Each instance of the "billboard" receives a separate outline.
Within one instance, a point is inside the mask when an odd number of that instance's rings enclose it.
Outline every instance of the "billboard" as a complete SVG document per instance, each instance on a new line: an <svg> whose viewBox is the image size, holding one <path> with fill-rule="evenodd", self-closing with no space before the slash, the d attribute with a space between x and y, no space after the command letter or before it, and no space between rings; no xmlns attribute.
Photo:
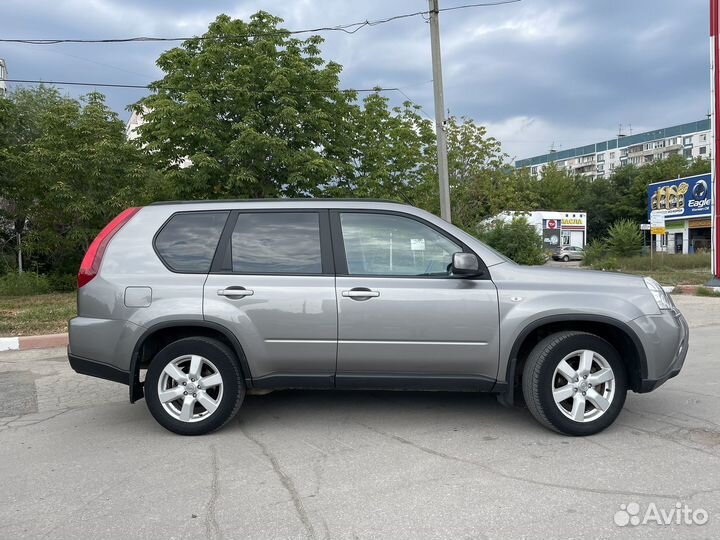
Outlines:
<svg viewBox="0 0 720 540"><path fill-rule="evenodd" d="M648 217L654 212L664 215L666 219L676 219L709 216L711 215L711 199L712 195L711 174L706 174L678 179L651 184L648 187Z"/></svg>

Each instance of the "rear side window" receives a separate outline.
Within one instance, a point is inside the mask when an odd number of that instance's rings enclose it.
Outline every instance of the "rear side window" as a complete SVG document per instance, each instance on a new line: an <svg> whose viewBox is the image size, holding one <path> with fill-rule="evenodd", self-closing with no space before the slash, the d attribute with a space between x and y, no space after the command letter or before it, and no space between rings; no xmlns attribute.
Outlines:
<svg viewBox="0 0 720 540"><path fill-rule="evenodd" d="M176 214L169 220L157 235L155 241L155 248L160 257L167 266L174 271L184 273L208 273L221 234L229 213L225 212L197 212Z"/></svg>
<svg viewBox="0 0 720 540"><path fill-rule="evenodd" d="M322 274L322 265L319 214L312 212L264 212L260 213L240 213L232 236L232 272L245 273Z"/></svg>

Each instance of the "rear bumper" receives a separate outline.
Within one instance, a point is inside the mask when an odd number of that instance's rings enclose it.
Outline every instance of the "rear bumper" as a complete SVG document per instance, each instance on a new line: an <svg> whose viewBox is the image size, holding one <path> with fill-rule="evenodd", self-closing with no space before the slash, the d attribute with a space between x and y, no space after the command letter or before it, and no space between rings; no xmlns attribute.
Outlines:
<svg viewBox="0 0 720 540"><path fill-rule="evenodd" d="M111 365L73 355L68 347L68 355L69 363L75 372L128 385L130 380L130 373Z"/></svg>

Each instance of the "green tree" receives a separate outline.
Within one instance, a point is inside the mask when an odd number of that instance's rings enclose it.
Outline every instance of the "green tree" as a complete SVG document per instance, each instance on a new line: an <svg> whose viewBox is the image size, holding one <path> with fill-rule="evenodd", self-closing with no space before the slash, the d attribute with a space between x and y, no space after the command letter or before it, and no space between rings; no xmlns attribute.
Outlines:
<svg viewBox="0 0 720 540"><path fill-rule="evenodd" d="M636 255L640 253L642 244L642 235L637 224L631 220L627 219L621 219L611 226L608 233L607 245L611 254L622 257Z"/></svg>
<svg viewBox="0 0 720 540"><path fill-rule="evenodd" d="M448 140L448 160L453 222L472 233L477 233L482 222L506 210L530 210L536 203L536 198L530 187L529 176L523 171L516 170L506 163L507 155L503 153L499 142L488 135L486 129L467 118L450 117L447 121L445 128ZM438 211L437 198L437 166L432 167L432 211ZM436 159L435 148L429 154L435 164Z"/></svg>
<svg viewBox="0 0 720 540"><path fill-rule="evenodd" d="M648 185L652 183L682 177L706 173L710 170L709 160L699 159L688 162L683 156L675 154L663 160L654 161L642 166L628 165L615 169L609 179L598 179L594 181L582 180L579 191L579 207L588 212L588 237L599 238L606 235L612 224L621 219L628 219L637 224L647 222Z"/></svg>
<svg viewBox="0 0 720 540"><path fill-rule="evenodd" d="M418 106L406 101L401 107L389 108L389 98L373 92L364 99L362 109L355 110L354 132L352 150L352 171L327 191L328 195L346 197L364 197L396 200L426 207L433 191L430 180L436 170L433 151L435 138L431 125L420 117Z"/></svg>
<svg viewBox="0 0 720 540"><path fill-rule="evenodd" d="M170 177L181 198L306 196L322 194L324 188L352 175L351 166L355 93L339 89L340 65L322 60L319 47L323 39L315 35L301 41L279 26L281 19L260 11L247 22L220 14L201 38L188 39L181 46L164 52L156 62L166 75L151 85L153 93L133 106L136 111L144 112L146 122L138 129L141 141Z"/></svg>
<svg viewBox="0 0 720 540"><path fill-rule="evenodd" d="M479 232L479 238L490 246L502 253L519 264L532 265L542 264L545 260L542 240L535 227L523 216L516 216L509 222L501 220L495 220L484 225Z"/></svg>
<svg viewBox="0 0 720 540"><path fill-rule="evenodd" d="M577 207L581 192L580 187L582 183L578 177L565 170L560 169L553 163L551 163L543 169L541 178L537 180L535 187L535 191L537 195L537 203L540 209L556 211L564 211L583 210Z"/></svg>
<svg viewBox="0 0 720 540"><path fill-rule="evenodd" d="M13 265L16 260L17 237L24 235L28 218L37 200L44 196L43 177L28 175L26 156L32 145L43 133L45 119L48 112L57 109L70 102L68 98L63 98L55 88L41 85L35 88L21 88L9 93L5 98L0 99L0 220L5 237L3 244L13 246L13 255L8 262Z"/></svg>
<svg viewBox="0 0 720 540"><path fill-rule="evenodd" d="M485 127L477 124L469 118L451 116L446 121L445 129L447 137L448 153L448 165L451 189L473 181L487 171L493 171L504 167L506 155L502 152L500 142L488 135Z"/></svg>
<svg viewBox="0 0 720 540"><path fill-rule="evenodd" d="M26 127L9 142L7 136L0 152L2 187L0 194L7 219L26 224L25 239L27 266L48 272L75 272L83 253L99 230L115 215L128 206L145 202L153 197L155 174L146 166L144 155L140 149L126 141L123 122L106 105L102 94L91 92L80 101L60 96L54 89L39 88L10 94L10 125ZM32 111L33 119L27 119L27 111Z"/></svg>

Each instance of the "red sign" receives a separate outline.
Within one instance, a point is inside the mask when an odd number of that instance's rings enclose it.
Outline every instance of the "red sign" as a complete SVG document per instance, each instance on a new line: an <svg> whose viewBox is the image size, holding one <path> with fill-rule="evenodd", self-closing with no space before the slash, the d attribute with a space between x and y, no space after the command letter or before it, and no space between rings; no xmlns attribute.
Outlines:
<svg viewBox="0 0 720 540"><path fill-rule="evenodd" d="M557 221L552 219L548 220L547 221L547 229L556 229L557 227Z"/></svg>

